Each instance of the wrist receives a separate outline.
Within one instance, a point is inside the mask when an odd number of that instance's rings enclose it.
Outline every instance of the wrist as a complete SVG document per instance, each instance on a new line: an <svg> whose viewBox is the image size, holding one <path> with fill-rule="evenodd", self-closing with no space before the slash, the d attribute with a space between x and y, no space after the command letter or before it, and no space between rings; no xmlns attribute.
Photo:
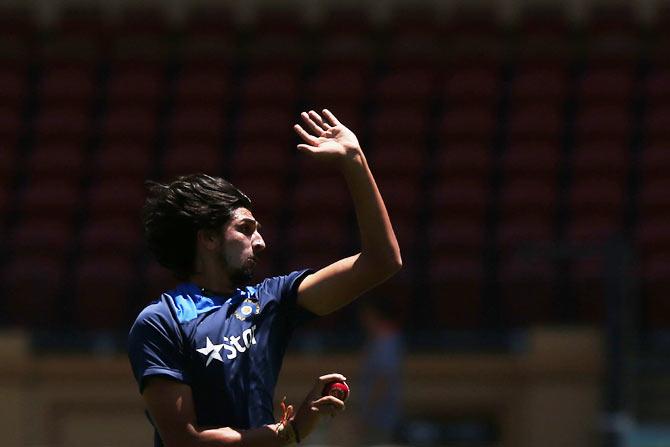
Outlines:
<svg viewBox="0 0 670 447"><path fill-rule="evenodd" d="M274 425L274 430L281 446L295 445L298 441L297 436L292 420L285 422L280 422Z"/></svg>
<svg viewBox="0 0 670 447"><path fill-rule="evenodd" d="M359 146L347 148L346 154L342 159L340 164L342 168L347 169L345 168L361 166L365 163L365 157L362 150Z"/></svg>

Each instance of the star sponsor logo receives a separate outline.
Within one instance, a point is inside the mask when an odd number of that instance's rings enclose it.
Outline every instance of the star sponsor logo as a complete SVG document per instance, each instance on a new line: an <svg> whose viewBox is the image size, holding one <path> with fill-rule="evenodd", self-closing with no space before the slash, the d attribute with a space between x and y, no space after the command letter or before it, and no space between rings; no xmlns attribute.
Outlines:
<svg viewBox="0 0 670 447"><path fill-rule="evenodd" d="M209 365L213 359L223 362L223 360L221 356L220 351L224 345L222 344L218 344L216 345L212 343L208 336L206 339L206 347L198 349L196 351L206 356L207 356L206 366L210 366Z"/></svg>
<svg viewBox="0 0 670 447"><path fill-rule="evenodd" d="M223 343L219 344L215 344L206 336L206 347L196 349L197 352L203 355L207 358L205 366L209 366L213 359L223 363L224 359L221 354L221 349L225 350L225 358L229 360L233 360L240 354L245 352L253 346L257 344L255 337L255 331L256 327L255 325L243 331L241 335L237 336L231 336L223 337Z"/></svg>

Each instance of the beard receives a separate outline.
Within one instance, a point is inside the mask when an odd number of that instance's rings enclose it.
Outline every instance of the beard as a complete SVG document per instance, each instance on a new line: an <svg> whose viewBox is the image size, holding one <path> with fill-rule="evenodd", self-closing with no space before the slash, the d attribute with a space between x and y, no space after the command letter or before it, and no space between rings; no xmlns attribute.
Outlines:
<svg viewBox="0 0 670 447"><path fill-rule="evenodd" d="M242 287L250 284L253 278L256 264L256 257L251 257L244 262L242 266L237 268L228 268L228 274L232 284L235 287Z"/></svg>

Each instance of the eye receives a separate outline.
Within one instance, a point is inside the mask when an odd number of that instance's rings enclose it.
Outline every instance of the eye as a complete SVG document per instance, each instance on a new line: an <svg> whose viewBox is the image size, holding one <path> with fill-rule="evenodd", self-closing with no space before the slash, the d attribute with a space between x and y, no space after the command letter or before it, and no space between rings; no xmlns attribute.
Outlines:
<svg viewBox="0 0 670 447"><path fill-rule="evenodd" d="M250 224L244 224L239 227L240 232L244 233L245 234L250 235L254 233L254 226Z"/></svg>

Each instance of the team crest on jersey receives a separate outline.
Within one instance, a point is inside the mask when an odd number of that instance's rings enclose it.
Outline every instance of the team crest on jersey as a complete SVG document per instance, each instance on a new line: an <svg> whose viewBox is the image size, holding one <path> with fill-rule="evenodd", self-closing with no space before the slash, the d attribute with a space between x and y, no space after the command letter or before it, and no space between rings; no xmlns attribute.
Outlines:
<svg viewBox="0 0 670 447"><path fill-rule="evenodd" d="M260 307L257 299L253 298L246 298L238 307L234 314L236 318L242 321L246 320L248 318L258 314L260 311Z"/></svg>

